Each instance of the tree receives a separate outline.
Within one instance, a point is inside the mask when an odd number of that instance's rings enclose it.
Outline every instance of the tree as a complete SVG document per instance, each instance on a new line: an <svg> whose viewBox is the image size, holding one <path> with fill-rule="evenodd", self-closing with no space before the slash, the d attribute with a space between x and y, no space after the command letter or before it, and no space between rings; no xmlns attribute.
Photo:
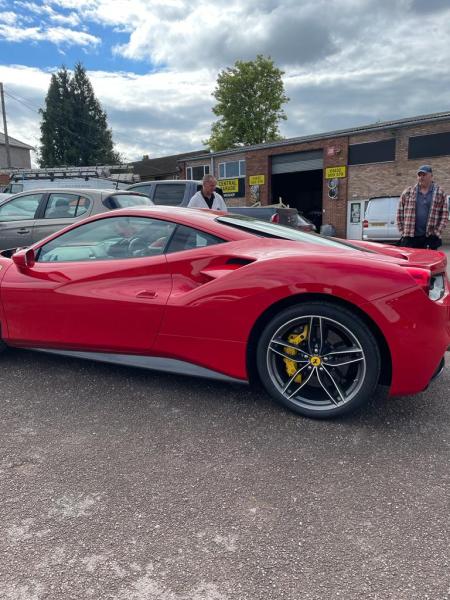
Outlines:
<svg viewBox="0 0 450 600"><path fill-rule="evenodd" d="M275 66L271 58L258 55L254 61L236 61L234 67L221 71L218 76L216 88L212 94L218 102L213 109L214 114L221 118L212 125L210 138L204 142L214 151L237 147L243 145L257 144L281 139L278 128L279 121L288 119L281 106L290 100L284 93L284 85L282 79L283 72Z"/></svg>
<svg viewBox="0 0 450 600"><path fill-rule="evenodd" d="M72 133L68 128L73 120L72 112L73 108L70 90L69 88L70 78L69 74L65 67L62 67L56 74L52 74L47 96L45 101L46 105L45 110L39 110L42 115L41 130L41 138L40 157L39 161L41 166L55 166L71 164L69 156L73 142L73 137Z"/></svg>
<svg viewBox="0 0 450 600"><path fill-rule="evenodd" d="M111 131L107 124L107 117L95 95L91 84L85 70L81 64L77 62L72 78L64 66L52 76L48 92L45 101L45 109L40 111L42 115L41 132L40 165L44 167L93 165L98 164L111 164L120 162L120 155L114 151Z"/></svg>

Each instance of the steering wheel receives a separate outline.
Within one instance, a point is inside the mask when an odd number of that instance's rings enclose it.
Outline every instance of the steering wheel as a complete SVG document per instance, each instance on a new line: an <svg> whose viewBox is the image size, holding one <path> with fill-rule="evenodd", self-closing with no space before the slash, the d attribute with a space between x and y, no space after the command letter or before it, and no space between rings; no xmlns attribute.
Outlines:
<svg viewBox="0 0 450 600"><path fill-rule="evenodd" d="M145 256L148 248L148 241L141 237L135 237L130 240L128 246L128 251L130 255L135 256Z"/></svg>

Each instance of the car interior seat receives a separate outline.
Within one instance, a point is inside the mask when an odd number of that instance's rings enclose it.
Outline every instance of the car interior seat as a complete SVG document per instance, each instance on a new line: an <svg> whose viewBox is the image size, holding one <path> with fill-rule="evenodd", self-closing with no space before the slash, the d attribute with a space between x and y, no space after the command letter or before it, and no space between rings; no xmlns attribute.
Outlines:
<svg viewBox="0 0 450 600"><path fill-rule="evenodd" d="M54 207L50 212L48 216L51 218L66 218L73 217L73 213L69 205L69 200L64 199L60 198L56 200Z"/></svg>

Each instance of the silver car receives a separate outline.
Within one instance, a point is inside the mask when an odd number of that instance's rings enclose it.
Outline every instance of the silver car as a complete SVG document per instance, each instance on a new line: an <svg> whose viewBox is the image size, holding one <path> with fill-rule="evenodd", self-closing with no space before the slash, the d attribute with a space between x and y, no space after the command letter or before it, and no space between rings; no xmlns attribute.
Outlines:
<svg viewBox="0 0 450 600"><path fill-rule="evenodd" d="M139 192L105 189L59 188L49 188L19 193L0 201L0 250L27 246L66 226L86 217L110 210L138 205L149 206L155 204L145 195Z"/></svg>

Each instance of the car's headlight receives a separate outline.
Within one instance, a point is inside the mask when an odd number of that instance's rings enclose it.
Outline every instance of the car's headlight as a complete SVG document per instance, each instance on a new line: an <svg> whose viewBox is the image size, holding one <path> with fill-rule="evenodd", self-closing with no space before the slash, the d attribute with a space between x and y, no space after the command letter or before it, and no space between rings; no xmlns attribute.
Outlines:
<svg viewBox="0 0 450 600"><path fill-rule="evenodd" d="M429 296L431 300L435 301L439 300L444 296L445 290L445 279L444 274L440 274L436 275L432 275L430 281L429 292Z"/></svg>

